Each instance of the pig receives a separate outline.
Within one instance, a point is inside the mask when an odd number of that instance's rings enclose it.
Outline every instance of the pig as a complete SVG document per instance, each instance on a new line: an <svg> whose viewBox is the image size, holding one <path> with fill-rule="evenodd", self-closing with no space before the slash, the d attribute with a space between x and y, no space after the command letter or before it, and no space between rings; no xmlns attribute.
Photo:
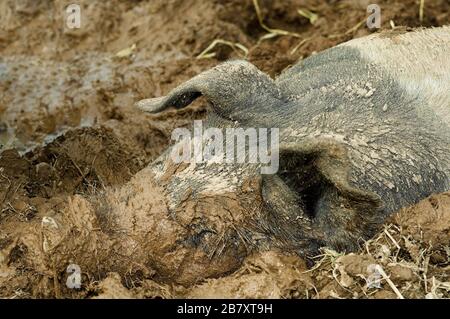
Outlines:
<svg viewBox="0 0 450 319"><path fill-rule="evenodd" d="M345 43L298 62L274 80L246 61L227 61L194 77L173 90L167 96L138 102L138 107L150 113L162 112L170 107L183 108L202 95L212 106L201 126L205 129L241 129L247 134L252 129L268 129L266 139L257 139L260 145L270 146L271 171L262 161L176 160L175 155L186 146L206 148L216 140L204 136L175 143L149 165L138 172L126 183L105 189L89 196L80 194L69 197L66 203L44 212L41 221L35 218L18 229L6 255L12 266L18 269L33 269L30 278L44 284L55 283L54 273L63 274L72 263L78 265L83 272L102 278L106 273L115 272L126 278L150 278L158 282L190 286L206 278L218 278L241 268L246 257L262 251L277 250L311 260L325 246L343 252L354 251L380 228L388 216L402 207L414 204L431 194L450 190L450 61L450 27L443 27L412 32L391 32L375 34ZM14 219L2 219L1 229L14 230ZM249 143L233 145L235 153L252 150ZM18 154L10 152L8 162L13 163ZM17 251L27 252L17 259ZM195 122L191 133L197 131Z"/></svg>
<svg viewBox="0 0 450 319"><path fill-rule="evenodd" d="M300 61L273 79L245 60L228 61L198 75L171 91L167 96L142 100L135 105L142 110L151 113L161 112L170 107L183 108L202 95L212 106L203 125L207 128L279 128L279 170L273 174L261 174L259 163L174 163L168 150L148 168L168 200L168 215L190 231L183 245L199 247L209 256L228 254L238 262L249 250L275 246L311 258L322 245L344 252L353 251L378 230L389 215L403 207L411 205L432 194L450 190L450 26L409 32L399 31L379 33L344 43Z"/></svg>

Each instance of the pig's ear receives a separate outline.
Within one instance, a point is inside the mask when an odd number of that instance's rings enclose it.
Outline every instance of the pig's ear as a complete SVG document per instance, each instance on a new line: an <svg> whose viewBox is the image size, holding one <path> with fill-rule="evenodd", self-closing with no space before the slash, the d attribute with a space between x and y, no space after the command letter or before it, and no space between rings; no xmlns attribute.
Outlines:
<svg viewBox="0 0 450 319"><path fill-rule="evenodd" d="M155 98L146 99L136 102L135 106L144 112L153 113L161 112L170 107L174 107L178 109L185 107L192 103L196 99L203 94L198 90L193 87L187 87L183 86L183 88L180 88L169 94L168 96Z"/></svg>
<svg viewBox="0 0 450 319"><path fill-rule="evenodd" d="M279 91L273 80L250 63L246 61L237 60L223 63L196 76L172 90L167 96L151 99L147 99L137 102L136 106L140 109L147 112L154 113L162 111L170 107L182 108L187 106L200 96L204 96L212 105L212 109L220 116L234 120L247 119L258 112L265 112L264 107L269 108L275 105L279 105Z"/></svg>
<svg viewBox="0 0 450 319"><path fill-rule="evenodd" d="M223 80L234 75L227 73L223 66L219 65L196 76L172 90L167 96L142 100L134 105L145 112L154 113L160 112L170 107L174 107L178 109L183 108L189 105L197 98L203 95L209 101L214 104L218 103L218 101Z"/></svg>
<svg viewBox="0 0 450 319"><path fill-rule="evenodd" d="M341 144L332 139L319 139L315 138L301 143L281 144L279 151L280 160L278 173L276 174L277 186L271 186L275 178L263 176L263 185L268 189L283 189L282 193L277 190L278 194L269 196L263 192L265 200L271 202L270 206L278 210L284 207L286 194L290 194L287 198L295 203L297 219L310 220L310 225L315 232L323 235L327 244L335 249L350 250L354 249L358 243L358 239L372 235L381 219L380 215L381 201L377 195L368 191L356 188L350 184L349 178L351 167L347 154L347 149Z"/></svg>

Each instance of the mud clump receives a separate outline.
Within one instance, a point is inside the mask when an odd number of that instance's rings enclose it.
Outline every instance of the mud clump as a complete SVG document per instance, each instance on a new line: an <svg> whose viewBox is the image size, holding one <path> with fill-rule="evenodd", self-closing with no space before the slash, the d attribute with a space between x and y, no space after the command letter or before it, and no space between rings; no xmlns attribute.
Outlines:
<svg viewBox="0 0 450 319"><path fill-rule="evenodd" d="M36 148L25 156L34 168L30 177L31 181L27 186L30 195L46 197L50 197L56 190L40 189L43 185L50 184L55 186L58 192L69 194L82 191L89 187L95 188L121 184L128 180L141 168L127 145L122 144L110 128L101 127L99 128L84 128L68 131L45 146Z"/></svg>
<svg viewBox="0 0 450 319"><path fill-rule="evenodd" d="M123 145L115 135L112 130L104 127L97 128L82 128L71 130L59 136L44 146L39 146L21 155L14 149L6 150L0 153L0 169L2 173L1 177L3 182L0 190L0 194L4 200L3 205L6 200L13 200L12 209L16 202L31 200L37 202L36 198L50 199L59 196L76 193L85 193L98 188L122 184L128 180L141 168L138 161L134 158L127 145Z"/></svg>
<svg viewBox="0 0 450 319"><path fill-rule="evenodd" d="M184 297L191 298L262 298L269 299L292 298L299 297L299 293L313 289L313 282L311 278L305 271L307 270L305 262L296 256L286 255L277 251L269 251L256 254L247 258L240 270L230 276L218 279L207 280L205 283L197 285L188 291Z"/></svg>
<svg viewBox="0 0 450 319"><path fill-rule="evenodd" d="M362 22L367 18L366 1L343 1L331 4L314 1L258 1L264 26L289 32L286 36L268 36L256 12L253 0L213 1L194 0L156 1L79 1L84 18L81 29L65 28L65 8L71 1L7 1L0 2L0 296L7 298L237 298L448 298L450 289L450 193L434 195L413 207L403 209L386 223L386 227L356 253L347 255L324 249L310 270L299 257L276 250L248 251L241 244L236 247L238 254L226 254L213 265L197 244L202 224L191 223L196 208L212 225L233 209L233 198L223 198L222 210L210 213L214 204L206 195L199 202L187 201L173 217L169 213L161 185L153 184L147 166L170 146L173 128L189 126L194 119L202 119L209 106L201 99L189 108L145 116L133 107L134 102L143 98L161 96L193 76L227 59L246 58L273 77L300 59L353 38L370 34ZM379 1L383 14L383 29L391 29L390 20L397 26L412 27L449 24L449 3L444 0L426 2L422 23L416 1ZM69 289L66 285L69 264L81 266L82 289ZM314 22L298 13L299 8L318 14ZM198 56L216 40L224 40L209 51L207 56ZM387 277L377 272L374 265L379 265ZM217 243L211 234L210 246ZM199 265L196 269L188 266L195 262Z"/></svg>

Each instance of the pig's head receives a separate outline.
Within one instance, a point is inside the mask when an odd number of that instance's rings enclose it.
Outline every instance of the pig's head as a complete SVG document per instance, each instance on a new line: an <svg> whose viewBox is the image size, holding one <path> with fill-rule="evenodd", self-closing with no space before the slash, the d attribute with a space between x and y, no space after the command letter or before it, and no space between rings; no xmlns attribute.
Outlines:
<svg viewBox="0 0 450 319"><path fill-rule="evenodd" d="M151 165L157 184L161 186L168 205L168 216L186 230L185 237L180 240L184 246L195 248L200 259L216 265L209 267L225 272L235 269L250 251L274 246L297 253L302 256L312 256L320 246L327 245L336 249L351 250L357 246L358 240L370 236L376 223L373 216L380 204L377 196L351 186L348 181L349 164L345 147L330 136L290 136L291 128L306 122L289 116L289 111L297 101L293 102L289 96L283 94L275 82L251 64L244 61L231 61L222 64L193 78L176 88L165 97L143 100L137 103L138 108L151 113L160 112L170 107L183 108L200 96L204 96L211 105L211 110L203 124L203 130L214 128L221 129L225 137L225 128L258 128L279 129L279 154L268 164L248 163L248 159L243 163L210 160L202 163L192 161L177 163L173 158L173 154L185 149L176 145L170 149ZM193 138L184 142L193 150L201 143ZM261 168L271 166L276 170L263 174ZM269 137L268 145L275 145L274 134ZM202 142L204 147L211 141L207 139ZM258 136L259 143L265 138ZM249 144L243 146L248 152ZM239 153L239 145L234 150Z"/></svg>

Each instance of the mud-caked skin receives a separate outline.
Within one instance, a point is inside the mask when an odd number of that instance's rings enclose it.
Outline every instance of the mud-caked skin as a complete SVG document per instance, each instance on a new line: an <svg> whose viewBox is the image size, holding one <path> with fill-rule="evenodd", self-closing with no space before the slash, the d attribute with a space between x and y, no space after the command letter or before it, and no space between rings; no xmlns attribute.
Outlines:
<svg viewBox="0 0 450 319"><path fill-rule="evenodd" d="M189 224L194 228L191 244L196 245L210 236L220 237L219 227L236 229L234 240L247 242L252 247L272 245L287 247L301 254L307 254L324 245L340 250L352 250L358 247L359 240L370 238L388 215L405 206L411 205L432 194L450 190L450 26L407 33L382 33L348 42L299 62L273 80L246 61L229 61L199 75L175 89L166 97L140 101L137 106L148 112L158 112L170 107L183 108L202 94L211 104L211 111L203 127L231 127L280 128L280 167L278 173L271 175L261 175L257 164L172 164L168 151L150 166L165 190L170 211L174 219L188 197L194 202L206 198L232 198L243 213L241 220L234 220L226 225L209 224L207 219L192 219ZM237 207L229 207L231 215Z"/></svg>

